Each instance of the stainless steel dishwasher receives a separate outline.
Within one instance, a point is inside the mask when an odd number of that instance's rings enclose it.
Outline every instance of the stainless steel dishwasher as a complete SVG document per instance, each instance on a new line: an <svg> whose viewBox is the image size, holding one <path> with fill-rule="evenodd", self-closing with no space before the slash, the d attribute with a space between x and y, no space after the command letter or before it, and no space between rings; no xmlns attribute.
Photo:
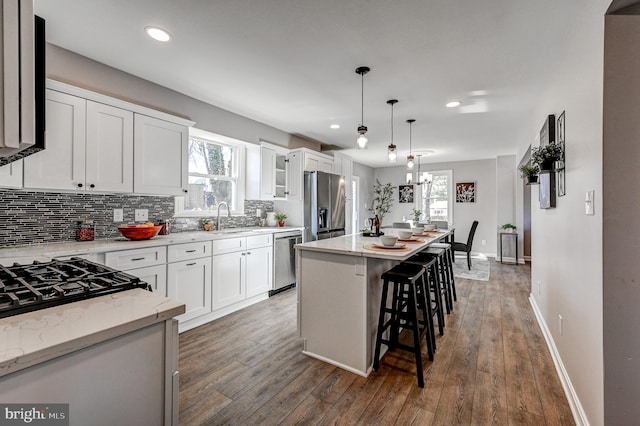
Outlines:
<svg viewBox="0 0 640 426"><path fill-rule="evenodd" d="M294 245L302 242L302 235L301 231L287 231L274 234L274 272L273 289L269 292L269 296L295 286L296 282L295 257L295 252Z"/></svg>

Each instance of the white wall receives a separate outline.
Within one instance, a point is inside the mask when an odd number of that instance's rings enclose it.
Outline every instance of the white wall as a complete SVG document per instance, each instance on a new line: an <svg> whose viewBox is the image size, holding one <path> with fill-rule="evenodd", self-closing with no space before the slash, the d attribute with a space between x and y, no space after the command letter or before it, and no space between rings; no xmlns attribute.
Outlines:
<svg viewBox="0 0 640 426"><path fill-rule="evenodd" d="M359 217L359 223L361 229L366 227L366 219L372 216L368 210L371 205L371 201L373 197L373 186L375 183L375 174L373 168L354 162L353 165L353 176L358 176L360 181ZM355 233L360 230L354 230Z"/></svg>
<svg viewBox="0 0 640 426"><path fill-rule="evenodd" d="M479 224L474 238L472 252L480 252L494 257L496 253L496 237L497 233L496 210L496 159L487 159L487 160L426 164L421 165L421 171L453 170L453 182L468 182L472 181L476 183L476 203L453 203L453 219L455 230L456 241L465 242L473 221L478 220ZM375 178L384 184L390 181L394 187L394 203L389 213L385 216L383 226L390 226L392 222L401 221L403 216L411 217L412 204L399 204L398 199L398 185L405 185L406 175L406 168L402 166L375 169ZM486 245L481 245L484 239Z"/></svg>
<svg viewBox="0 0 640 426"><path fill-rule="evenodd" d="M549 82L533 112L528 132L530 139L520 141L517 158L521 158L536 137L548 113L558 115L566 110L566 196L557 198L557 207L553 209L539 209L538 188L533 189L531 195L532 223L532 297L552 338L580 407L584 410L584 420L593 425L603 424L602 261L602 134L603 28L604 16L609 0L588 0L580 3L567 19L565 56L556 66L550 67ZM584 191L595 189L595 216L584 215ZM559 328L559 314L563 319L563 332Z"/></svg>

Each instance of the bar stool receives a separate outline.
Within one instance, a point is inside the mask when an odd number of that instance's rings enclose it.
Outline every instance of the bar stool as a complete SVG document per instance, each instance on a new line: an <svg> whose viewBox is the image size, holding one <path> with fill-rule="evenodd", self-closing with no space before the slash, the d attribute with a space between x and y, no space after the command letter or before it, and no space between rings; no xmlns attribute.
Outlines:
<svg viewBox="0 0 640 426"><path fill-rule="evenodd" d="M435 248L429 246L420 253L436 258L438 274L440 279L441 289L444 297L447 314L449 314L453 308L453 304L451 286L451 282L448 269L445 265L446 253L445 249Z"/></svg>
<svg viewBox="0 0 640 426"><path fill-rule="evenodd" d="M402 263L405 264L413 264L422 265L425 269L427 275L426 279L429 284L430 292L429 294L433 294L433 298L429 298L432 304L432 314L436 316L438 320L438 330L440 335L444 335L444 328L445 324L444 315L444 308L443 295L446 300L446 292L441 282L438 269L437 257L426 253L423 251L416 254Z"/></svg>
<svg viewBox="0 0 640 426"><path fill-rule="evenodd" d="M450 286L450 290L453 301L457 301L457 297L455 283L455 277L453 271L453 265L455 254L450 243L432 243L429 247L437 248L441 248L446 250L445 255L445 265L448 270L449 274Z"/></svg>
<svg viewBox="0 0 640 426"><path fill-rule="evenodd" d="M424 281L425 271L423 265L403 263L395 266L382 274L383 285L374 357L373 369L378 371L381 346L383 342L390 349L396 348L415 353L416 373L419 387L424 388L424 383L421 350L421 338L426 335L428 358L433 361L434 348L432 344L433 324L430 309L431 305L427 301L425 297L427 293L426 285ZM399 334L401 328L409 330L413 333L413 345L409 346L399 342ZM392 294L391 307L386 306L390 284L392 288ZM389 338L385 339L382 334L389 328ZM385 322L386 315L389 314L389 320ZM417 315L422 313L422 319Z"/></svg>

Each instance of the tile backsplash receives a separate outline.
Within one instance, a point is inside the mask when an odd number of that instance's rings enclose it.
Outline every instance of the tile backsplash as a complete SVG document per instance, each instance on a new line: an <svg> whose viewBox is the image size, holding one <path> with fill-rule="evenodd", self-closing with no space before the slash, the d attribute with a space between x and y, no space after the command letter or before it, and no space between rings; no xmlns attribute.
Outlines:
<svg viewBox="0 0 640 426"><path fill-rule="evenodd" d="M213 218L213 214L196 218L174 218L174 197L158 196L142 196L119 194L92 194L58 193L0 189L0 247L68 241L75 240L78 221L89 219L94 220L96 231L96 239L120 237L117 226L124 223L134 223L134 209L147 209L149 221L170 220L170 232L190 231L203 229L201 221L204 217ZM258 224L260 218L255 215L257 207L262 210L262 217L266 216L266 211L273 211L273 201L245 200L245 216L227 217L221 214L221 223L226 227L254 226ZM121 223L113 222L113 209L123 209L125 220Z"/></svg>

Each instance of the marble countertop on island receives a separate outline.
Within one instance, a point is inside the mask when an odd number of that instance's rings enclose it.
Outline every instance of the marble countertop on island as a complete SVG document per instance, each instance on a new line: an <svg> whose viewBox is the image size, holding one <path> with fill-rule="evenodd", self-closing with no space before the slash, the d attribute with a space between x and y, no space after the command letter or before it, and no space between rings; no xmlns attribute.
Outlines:
<svg viewBox="0 0 640 426"><path fill-rule="evenodd" d="M0 377L7 375L78 350L172 318L185 312L185 304L142 289L133 289L112 294L83 300L0 319Z"/></svg>
<svg viewBox="0 0 640 426"><path fill-rule="evenodd" d="M415 254L422 250L427 246L442 239L447 236L450 232L436 231L428 233L430 236L415 236L425 241L418 243L410 243L398 242L406 245L409 250L390 250L382 251L366 249L364 246L372 243L381 244L380 239L376 237L366 237L359 234L355 234L320 240L294 245L297 250L306 250L330 253L341 253L346 255L367 257L383 259L405 260Z"/></svg>

